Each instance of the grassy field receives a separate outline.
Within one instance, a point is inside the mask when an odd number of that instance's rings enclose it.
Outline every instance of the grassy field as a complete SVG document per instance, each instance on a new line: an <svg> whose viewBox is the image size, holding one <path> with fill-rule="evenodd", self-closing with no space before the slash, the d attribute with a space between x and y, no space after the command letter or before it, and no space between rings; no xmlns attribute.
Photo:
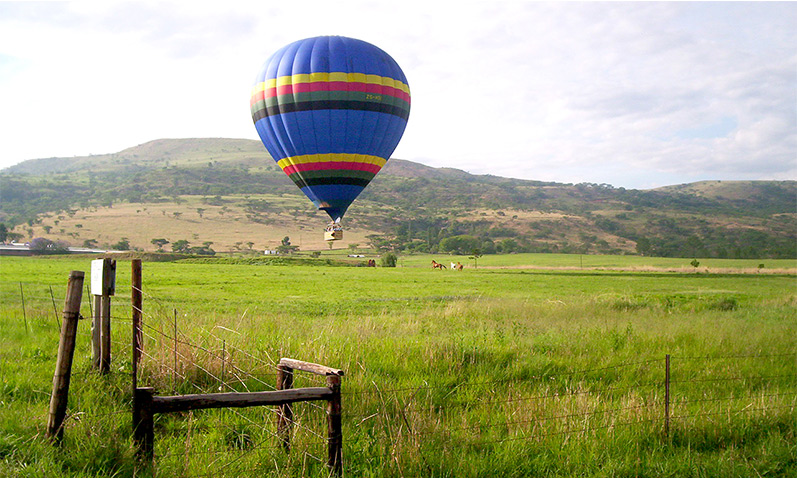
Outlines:
<svg viewBox="0 0 797 478"><path fill-rule="evenodd" d="M797 273L797 260L789 259L734 259L698 258L698 267L694 267L691 263L693 259L658 257L648 257L635 255L539 254L524 253L504 255L484 255L475 260L470 256L450 256L446 254L428 255L413 255L401 257L399 264L410 267L428 267L433 258L449 267L450 262L459 262L468 268L511 268L542 269L548 268L559 269L610 269L661 272L667 271L686 272L720 272Z"/></svg>
<svg viewBox="0 0 797 478"><path fill-rule="evenodd" d="M792 476L797 475L797 279L794 261L703 261L696 270L687 260L628 257L533 255L483 256L476 265L466 257L454 258L467 266L463 272L430 270L432 257L448 265L450 256L402 256L398 268L332 267L324 259L298 265L247 258L204 261L144 262L145 359L141 382L164 394L271 389L275 381L274 363L284 356L343 368L344 471L345 476ZM129 261L120 261L114 309L114 364L111 376L101 377L90 370L89 323L81 322L65 440L60 448L51 447L43 437L58 340L56 313L62 306L68 272L89 269L88 258L1 258L0 267L0 476L128 476L149 474L137 468L130 437ZM275 413L271 408L192 412L157 417L155 471L160 476L325 476L325 411L312 404L297 404L292 453L284 454L275 435ZM664 434L664 367L667 354L671 356L671 419L669 436ZM324 379L297 375L296 386L320 386ZM91 316L86 299L81 314Z"/></svg>

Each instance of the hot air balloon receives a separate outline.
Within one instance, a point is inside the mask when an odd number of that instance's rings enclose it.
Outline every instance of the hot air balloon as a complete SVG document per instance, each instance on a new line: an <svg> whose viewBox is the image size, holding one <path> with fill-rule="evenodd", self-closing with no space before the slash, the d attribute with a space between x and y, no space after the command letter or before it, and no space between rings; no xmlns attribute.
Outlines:
<svg viewBox="0 0 797 478"><path fill-rule="evenodd" d="M325 240L342 239L341 220L348 208L385 164L397 146L406 126L410 108L410 94L406 77L396 62L385 52L372 44L356 39L338 36L321 36L297 41L280 49L266 61L257 77L250 100L253 121L265 148L285 173L320 210L326 211L332 220L325 234Z"/></svg>

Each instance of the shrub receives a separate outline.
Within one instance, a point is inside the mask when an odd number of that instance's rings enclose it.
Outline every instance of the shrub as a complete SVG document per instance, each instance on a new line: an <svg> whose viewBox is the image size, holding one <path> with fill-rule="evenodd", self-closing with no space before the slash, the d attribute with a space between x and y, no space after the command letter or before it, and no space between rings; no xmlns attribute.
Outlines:
<svg viewBox="0 0 797 478"><path fill-rule="evenodd" d="M45 238L37 237L30 241L29 246L30 251L34 254L60 254L68 252L68 244L58 241L55 242Z"/></svg>
<svg viewBox="0 0 797 478"><path fill-rule="evenodd" d="M397 263L397 256L392 253L385 253L380 259L380 265L383 267L396 267Z"/></svg>
<svg viewBox="0 0 797 478"><path fill-rule="evenodd" d="M714 303L709 305L709 309L715 310L726 311L730 311L737 310L739 306L737 299L733 297L727 297L719 300Z"/></svg>

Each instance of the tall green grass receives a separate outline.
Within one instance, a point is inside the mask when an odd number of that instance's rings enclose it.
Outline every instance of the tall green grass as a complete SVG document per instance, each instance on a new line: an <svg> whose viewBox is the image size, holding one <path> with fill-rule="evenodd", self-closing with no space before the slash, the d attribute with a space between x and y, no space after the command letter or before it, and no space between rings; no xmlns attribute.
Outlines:
<svg viewBox="0 0 797 478"><path fill-rule="evenodd" d="M164 394L267 389L275 383L275 362L284 356L343 368L344 457L346 476L789 476L797 472L794 405L797 400L797 304L794 275L484 269L440 273L424 267L387 269L176 263L144 263L145 357L140 381ZM51 284L60 309L69 269L88 269L85 259L4 259L0 266L1 342L0 474L11 476L132 476L137 470L130 438L129 263L120 263L114 306L114 368L110 377L98 377L89 367L88 323L81 323L65 443L57 449L42 439L58 340L49 291ZM314 404L297 404L293 451L285 455L275 437L275 411L270 408L192 412L157 417L155 470L159 476L325 476L325 413ZM672 416L669 436L663 433L664 355L672 356ZM295 386L320 386L324 378L298 373ZM29 296L26 300L27 330L21 316L20 281ZM175 309L179 340L174 340Z"/></svg>

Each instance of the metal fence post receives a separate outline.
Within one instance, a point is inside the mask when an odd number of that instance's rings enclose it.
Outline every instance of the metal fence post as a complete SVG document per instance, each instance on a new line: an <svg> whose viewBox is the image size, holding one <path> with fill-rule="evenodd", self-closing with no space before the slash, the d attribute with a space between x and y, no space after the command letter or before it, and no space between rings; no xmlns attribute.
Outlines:
<svg viewBox="0 0 797 478"><path fill-rule="evenodd" d="M666 353L665 360L665 409L664 426L665 436L669 437L670 421L670 355Z"/></svg>

